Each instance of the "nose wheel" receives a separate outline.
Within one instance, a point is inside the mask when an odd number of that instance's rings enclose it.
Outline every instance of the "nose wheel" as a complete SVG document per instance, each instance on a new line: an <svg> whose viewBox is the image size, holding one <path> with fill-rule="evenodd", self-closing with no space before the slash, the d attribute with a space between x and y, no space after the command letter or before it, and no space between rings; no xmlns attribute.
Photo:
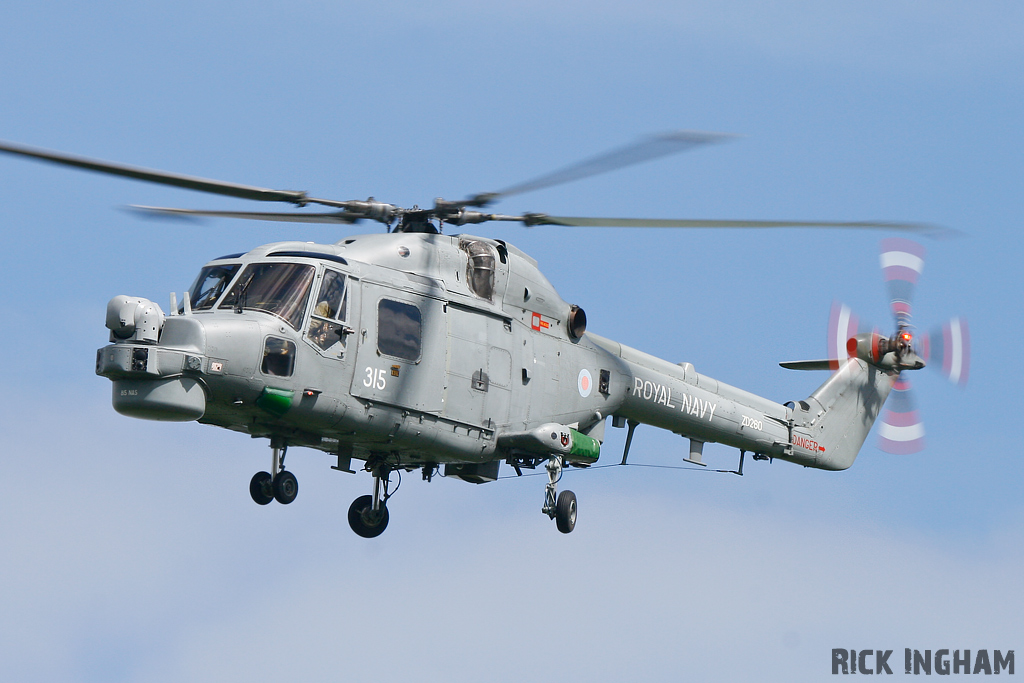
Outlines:
<svg viewBox="0 0 1024 683"><path fill-rule="evenodd" d="M262 471L257 473L252 477L249 488L252 499L259 505L266 505L275 500L282 504L288 504L295 500L298 492L298 486L297 479L294 474L284 469L284 463L287 450L287 445L272 439L271 445L273 453L272 468L273 473Z"/></svg>
<svg viewBox="0 0 1024 683"><path fill-rule="evenodd" d="M252 499L259 505L266 505L274 500L273 487L273 479L269 472L262 471L256 473L251 479L249 488Z"/></svg>
<svg viewBox="0 0 1024 683"><path fill-rule="evenodd" d="M273 489L274 497L280 504L289 504L296 498L298 490L298 485L297 480L293 473L286 471L280 471L273 479Z"/></svg>

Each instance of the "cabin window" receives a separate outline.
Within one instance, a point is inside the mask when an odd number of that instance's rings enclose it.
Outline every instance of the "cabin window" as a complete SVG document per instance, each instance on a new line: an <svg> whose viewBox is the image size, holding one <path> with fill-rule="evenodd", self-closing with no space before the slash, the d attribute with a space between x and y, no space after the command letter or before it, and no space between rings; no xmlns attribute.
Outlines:
<svg viewBox="0 0 1024 683"><path fill-rule="evenodd" d="M257 310L273 314L286 322L295 329L299 329L315 272L315 268L310 265L283 263L259 263L248 265L218 308L220 309Z"/></svg>
<svg viewBox="0 0 1024 683"><path fill-rule="evenodd" d="M190 301L192 310L204 310L211 309L226 289L231 280L240 267L239 264L208 266L203 268L190 290ZM179 313L184 313L184 301L179 307Z"/></svg>
<svg viewBox="0 0 1024 683"><path fill-rule="evenodd" d="M377 342L378 350L381 354L411 361L419 361L421 354L422 319L420 309L413 305L389 299L381 299L378 305L378 329Z"/></svg>
<svg viewBox="0 0 1024 683"><path fill-rule="evenodd" d="M276 337L268 337L265 342L264 352L261 369L264 374L283 377L288 377L293 374L296 349L295 343L285 339Z"/></svg>
<svg viewBox="0 0 1024 683"><path fill-rule="evenodd" d="M325 352L340 343L339 351L344 349L345 339L341 322L347 319L346 277L342 274L327 268L324 274L319 293L314 306L307 336L309 340Z"/></svg>

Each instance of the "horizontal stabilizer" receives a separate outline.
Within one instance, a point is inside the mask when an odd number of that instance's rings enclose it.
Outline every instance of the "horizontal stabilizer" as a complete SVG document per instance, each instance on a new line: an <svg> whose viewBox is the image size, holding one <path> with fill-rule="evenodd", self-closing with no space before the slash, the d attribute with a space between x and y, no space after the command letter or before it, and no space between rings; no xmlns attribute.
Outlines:
<svg viewBox="0 0 1024 683"><path fill-rule="evenodd" d="M780 366L784 368L798 370L835 370L838 365L836 360L811 360L795 361L779 362Z"/></svg>

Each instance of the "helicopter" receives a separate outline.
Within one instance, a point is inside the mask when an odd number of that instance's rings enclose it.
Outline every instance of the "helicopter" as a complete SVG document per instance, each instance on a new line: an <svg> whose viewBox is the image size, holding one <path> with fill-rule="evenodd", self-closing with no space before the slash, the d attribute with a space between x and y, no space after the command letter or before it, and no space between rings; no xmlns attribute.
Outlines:
<svg viewBox="0 0 1024 683"><path fill-rule="evenodd" d="M933 234L941 229L918 223L611 218L489 213L485 208L502 199L729 139L718 133L677 131L643 139L518 185L453 201L437 198L431 208L405 208L376 200L335 200L154 170L2 142L0 151L75 168L238 198L330 208L320 212L217 211L158 207L133 207L149 214L352 225L366 220L384 225L385 232L348 236L331 245L288 240L218 257L206 263L180 301L172 292L168 312L148 299L118 294L108 302L105 321L110 343L97 350L95 373L112 381L112 405L119 414L148 420L197 421L269 440L272 466L253 475L248 491L256 504L290 504L298 494L298 480L285 464L289 447L307 447L333 456L332 469L354 474L357 466L372 476L372 491L352 502L347 519L356 535L373 539L387 528L394 475L419 470L426 482L438 474L478 484L496 481L502 462L516 470L544 468L547 475L542 510L563 534L573 531L577 517L576 494L557 487L565 467L591 468L599 459L607 425L628 429L621 463L626 464L635 428L641 423L672 431L689 440L688 464L703 468L703 445L717 442L740 450L738 475L746 454L832 471L850 468L901 373L925 367L905 324L889 339L870 332L852 335L841 360L795 362L798 369L834 369L834 373L805 399L780 404L698 373L690 362L673 363L589 332L585 309L562 299L533 258L503 239L444 233L443 228L494 222L585 227L854 228Z"/></svg>

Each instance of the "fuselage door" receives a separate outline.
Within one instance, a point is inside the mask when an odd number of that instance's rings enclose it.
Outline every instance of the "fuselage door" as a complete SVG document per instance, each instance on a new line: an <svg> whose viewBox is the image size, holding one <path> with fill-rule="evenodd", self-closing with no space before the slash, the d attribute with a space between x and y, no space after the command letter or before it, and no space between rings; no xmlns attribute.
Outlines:
<svg viewBox="0 0 1024 683"><path fill-rule="evenodd" d="M445 382L447 322L444 301L363 280L361 284L362 308L357 329L349 343L350 354L353 343L357 346L355 366L351 389L352 395L373 401L437 414L442 410Z"/></svg>
<svg viewBox="0 0 1024 683"><path fill-rule="evenodd" d="M479 311L453 306L449 307L449 360L446 417L466 423L494 428L507 423L513 382L512 361L513 340L511 322Z"/></svg>

